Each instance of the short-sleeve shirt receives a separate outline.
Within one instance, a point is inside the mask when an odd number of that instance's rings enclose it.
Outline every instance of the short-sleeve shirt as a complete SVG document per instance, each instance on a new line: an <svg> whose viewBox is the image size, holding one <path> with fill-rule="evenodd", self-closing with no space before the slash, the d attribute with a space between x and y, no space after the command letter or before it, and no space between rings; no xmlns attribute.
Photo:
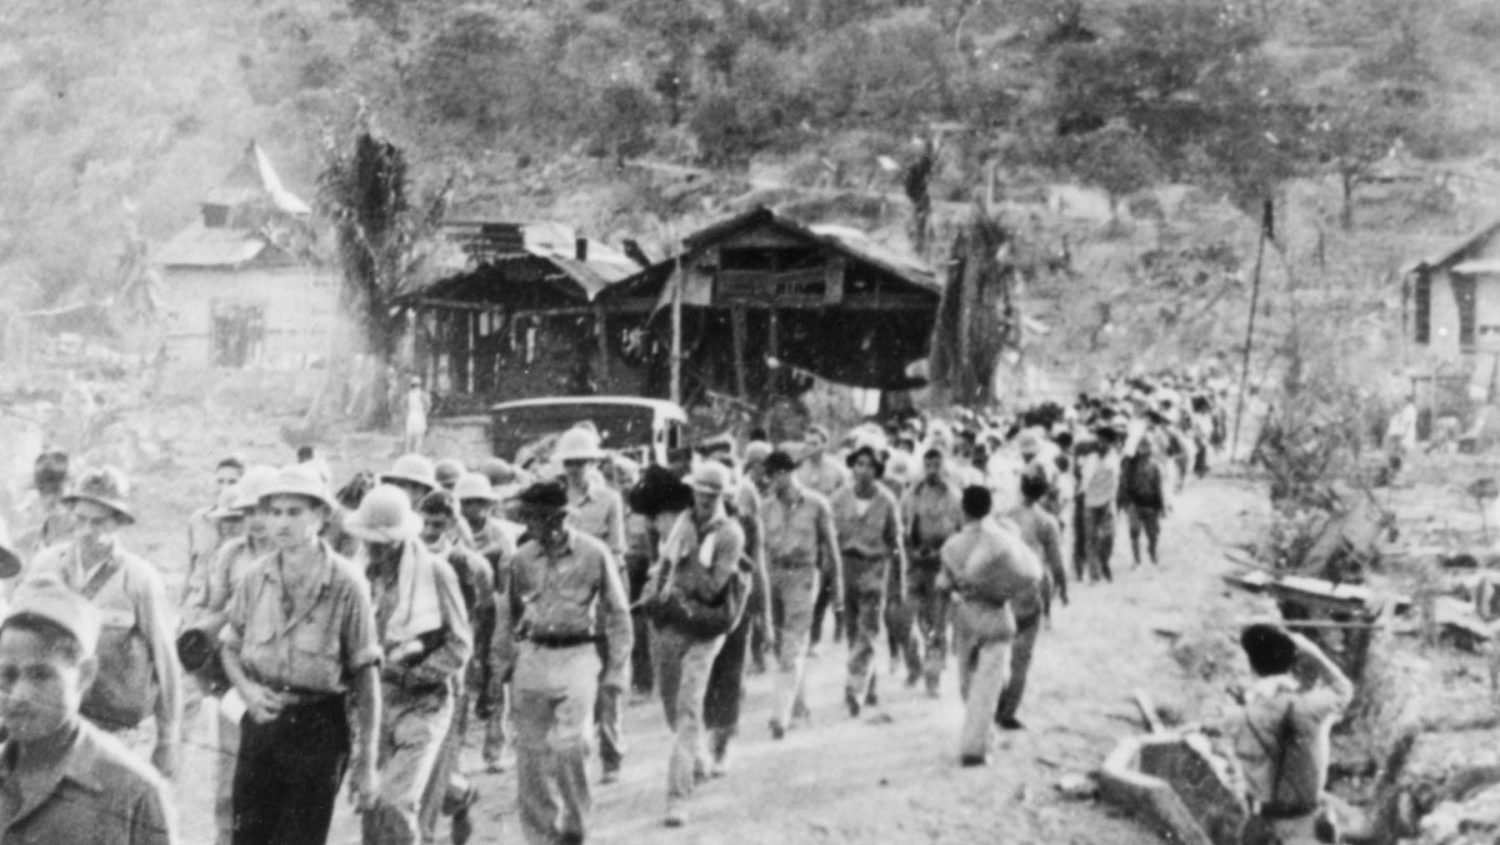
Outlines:
<svg viewBox="0 0 1500 845"><path fill-rule="evenodd" d="M184 607L185 623L191 626L205 617L225 612L233 595L246 575L260 559L266 556L264 544L259 551L252 547L248 537L238 537L224 544L206 565L206 590L201 607Z"/></svg>
<svg viewBox="0 0 1500 845"><path fill-rule="evenodd" d="M820 547L820 524L831 524L831 509L826 499L818 493L798 487L792 491L790 503L773 492L762 502L762 522L765 533L764 544L768 563L779 568L800 568L817 564Z"/></svg>
<svg viewBox="0 0 1500 845"><path fill-rule="evenodd" d="M326 543L320 543L319 571L299 595L290 594L283 578L281 554L274 554L259 561L246 576L229 604L227 624L220 636L225 646L238 652L242 664L253 679L268 686L306 692L343 693L351 677L365 667L376 664L381 659L368 583L352 562L336 554Z"/></svg>
<svg viewBox="0 0 1500 845"><path fill-rule="evenodd" d="M796 480L804 487L825 497L831 496L834 492L850 483L850 474L847 468L836 459L825 453L816 461L804 461L795 471Z"/></svg>
<svg viewBox="0 0 1500 845"><path fill-rule="evenodd" d="M963 516L960 491L956 484L946 480L936 482L925 478L911 488L903 504L904 524L911 533L913 541L912 552L934 554L946 540L963 527Z"/></svg>
<svg viewBox="0 0 1500 845"><path fill-rule="evenodd" d="M175 841L168 789L164 781L113 737L83 721L77 736L63 758L36 782L39 791L17 790L21 779L10 777L16 762L13 745L0 746L0 817L0 841L22 843L85 843L89 845L171 845Z"/></svg>
<svg viewBox="0 0 1500 845"><path fill-rule="evenodd" d="M568 526L601 541L617 559L625 552L624 512L622 499L617 492L600 482L592 482L581 496L575 498L573 491L569 490Z"/></svg>

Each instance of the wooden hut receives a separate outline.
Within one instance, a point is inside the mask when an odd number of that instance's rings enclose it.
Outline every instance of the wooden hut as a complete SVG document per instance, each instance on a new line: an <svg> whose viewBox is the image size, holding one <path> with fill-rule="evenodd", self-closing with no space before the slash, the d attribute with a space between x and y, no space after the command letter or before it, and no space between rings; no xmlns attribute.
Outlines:
<svg viewBox="0 0 1500 845"><path fill-rule="evenodd" d="M638 360L609 353L608 327L591 303L603 289L641 269L639 263L598 241L580 237L569 227L549 223L456 222L444 224L442 248L423 271L423 280L398 300L414 314L417 366L436 390L448 398L447 408L455 412L472 411L500 401L534 397L604 394L645 395L646 373Z"/></svg>
<svg viewBox="0 0 1500 845"><path fill-rule="evenodd" d="M285 188L265 152L252 141L235 168L200 200L200 216L156 253L153 263L162 268L164 295L161 301L170 366L190 369L259 367L281 369L301 368L329 354L335 339L339 279L336 270L311 260L314 236L309 205Z"/></svg>
<svg viewBox="0 0 1500 845"><path fill-rule="evenodd" d="M811 384L810 376L849 386L885 390L905 390L922 384L908 375L909 366L926 357L941 291L932 272L916 258L887 249L856 230L839 226L803 225L762 206L687 236L682 254L652 265L600 293L595 303L609 321L637 325L641 344L655 359L648 371L659 374L669 366L672 302L680 295L683 312L683 404L691 406L716 393L759 404L770 397L796 393ZM667 395L659 378L649 385L656 395Z"/></svg>

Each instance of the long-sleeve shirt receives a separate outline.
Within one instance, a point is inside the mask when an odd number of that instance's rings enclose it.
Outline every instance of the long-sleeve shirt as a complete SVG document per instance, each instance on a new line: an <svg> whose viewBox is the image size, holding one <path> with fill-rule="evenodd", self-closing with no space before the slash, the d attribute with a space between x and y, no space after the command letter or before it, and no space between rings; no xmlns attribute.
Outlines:
<svg viewBox="0 0 1500 845"><path fill-rule="evenodd" d="M76 542L47 549L36 557L27 573L50 573L90 599L100 612L102 626L98 649L99 674L83 701L82 714L111 728L136 726L120 724L149 714L140 711L139 703L151 690L140 687L143 678L148 688L155 681L154 713L159 722L176 727L181 717L183 672L175 650L175 628L162 577L154 565L116 545L110 558L85 570Z"/></svg>
<svg viewBox="0 0 1500 845"><path fill-rule="evenodd" d="M613 556L617 564L622 561L626 546L623 503L621 495L601 482L591 482L581 494L570 487L568 491L569 509L567 520L568 526L601 541Z"/></svg>
<svg viewBox="0 0 1500 845"><path fill-rule="evenodd" d="M963 527L963 516L960 491L956 485L945 480L924 479L911 488L902 504L902 511L904 531L911 539L910 551L914 558L934 561L944 542Z"/></svg>
<svg viewBox="0 0 1500 845"><path fill-rule="evenodd" d="M879 484L873 486L871 498L860 498L854 486L845 487L836 492L830 502L847 572L846 576L858 586L873 589L883 588L888 581L888 569L895 568L895 582L898 593L905 593L906 556L899 505L894 495ZM878 567L860 567L852 559L877 560L883 564Z"/></svg>
<svg viewBox="0 0 1500 845"><path fill-rule="evenodd" d="M622 579L608 549L595 538L574 529L566 529L560 545L549 549L533 538L520 546L510 573L511 583L505 600L498 603L495 638L491 652L497 677L505 677L515 666L517 641L527 639L543 642L604 637L608 658L601 684L621 686L633 641L632 623Z"/></svg>
<svg viewBox="0 0 1500 845"><path fill-rule="evenodd" d="M837 597L844 596L844 577L837 532L828 500L817 493L803 488L793 480L793 487L785 498L773 492L762 503L762 523L765 534L765 548L769 569L801 568L819 565L820 555L826 556L833 564L831 568Z"/></svg>
<svg viewBox="0 0 1500 845"><path fill-rule="evenodd" d="M407 666L387 660L382 671L384 680L406 686L438 684L458 675L464 668L473 651L473 632L458 576L446 557L433 555L431 570L437 580L436 589L442 620L440 643L427 650L421 660ZM402 598L397 588L398 570L391 566L387 572L366 571L370 581L377 635L382 642L390 624L403 609L400 605ZM420 554L432 554L423 549Z"/></svg>

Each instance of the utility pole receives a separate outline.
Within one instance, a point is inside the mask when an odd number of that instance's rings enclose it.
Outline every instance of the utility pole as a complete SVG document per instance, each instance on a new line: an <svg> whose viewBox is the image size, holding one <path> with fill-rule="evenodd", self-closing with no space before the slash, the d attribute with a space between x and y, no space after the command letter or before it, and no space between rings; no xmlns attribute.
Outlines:
<svg viewBox="0 0 1500 845"><path fill-rule="evenodd" d="M1271 233L1273 207L1271 199L1266 199L1263 204L1256 258L1252 275L1252 288L1250 306L1242 364L1231 446L1229 453L1231 462L1237 450L1253 345L1253 336L1260 289L1263 260L1266 243Z"/></svg>

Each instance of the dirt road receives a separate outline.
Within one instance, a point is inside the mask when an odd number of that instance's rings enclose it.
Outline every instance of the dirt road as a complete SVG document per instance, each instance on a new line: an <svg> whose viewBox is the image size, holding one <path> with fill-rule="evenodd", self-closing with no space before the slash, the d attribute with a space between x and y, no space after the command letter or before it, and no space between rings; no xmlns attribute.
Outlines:
<svg viewBox="0 0 1500 845"><path fill-rule="evenodd" d="M889 673L882 676L883 707L852 721L841 704L844 646L825 644L811 666L812 729L791 732L784 741L772 742L766 726L771 678L752 676L733 773L702 788L687 827L676 831L662 827L668 735L657 701L636 701L628 711L629 753L620 783L597 788L593 843L914 843L1077 843L1081 845L1134 845L1159 841L1148 830L1096 803L1064 799L1053 786L1063 774L1094 770L1117 739L1138 729L1130 692L1146 688L1160 701L1189 701L1199 694L1169 654L1169 641L1157 629L1183 629L1223 606L1222 561L1201 522L1223 541L1244 535L1256 523L1263 499L1248 483L1214 478L1189 487L1167 524L1162 567L1131 570L1123 527L1116 555L1117 580L1108 586L1074 585L1072 605L1057 611L1053 630L1044 633L1022 717L1028 730L1004 735L989 767L960 770L956 760L956 735L962 711L951 666L938 701L901 687ZM478 775L482 795L475 843L518 842L514 774ZM211 842L211 782L208 752L196 746L178 789L187 843ZM358 843L358 819L341 806L332 842ZM479 769L477 751L469 749L464 760L470 770Z"/></svg>

